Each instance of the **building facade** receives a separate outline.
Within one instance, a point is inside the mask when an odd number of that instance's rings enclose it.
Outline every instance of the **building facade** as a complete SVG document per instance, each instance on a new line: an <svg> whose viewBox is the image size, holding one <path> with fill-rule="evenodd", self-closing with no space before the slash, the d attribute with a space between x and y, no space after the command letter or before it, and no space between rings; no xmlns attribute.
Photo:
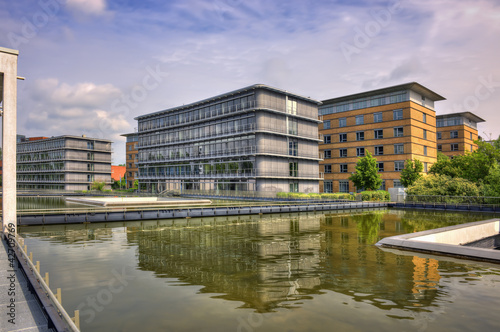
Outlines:
<svg viewBox="0 0 500 332"><path fill-rule="evenodd" d="M17 189L34 190L90 190L93 181L106 182L106 188L110 188L111 180L111 141L108 140L66 135L56 137L28 140L17 144Z"/></svg>
<svg viewBox="0 0 500 332"><path fill-rule="evenodd" d="M473 152L478 146L473 142L479 139L478 134L477 123L484 122L486 121L471 112L461 112L442 115L438 115L436 124L437 130L437 150L441 152L449 157L453 157L457 155L462 155L468 152Z"/></svg>
<svg viewBox="0 0 500 332"><path fill-rule="evenodd" d="M147 191L182 190L213 190L289 192L318 192L320 178L318 144L318 106L320 102L282 90L258 84L189 104L137 117L138 122L139 182Z"/></svg>
<svg viewBox="0 0 500 332"><path fill-rule="evenodd" d="M136 179L138 175L138 133L131 133L127 134L120 135L126 137L126 158L125 163L126 169L125 176L127 184L127 189L132 188Z"/></svg>
<svg viewBox="0 0 500 332"><path fill-rule="evenodd" d="M348 179L355 170L356 164L359 158L365 156L367 151L377 159L379 173L383 181L382 189L401 186L400 179L400 172L404 167L405 160L412 159L419 159L424 165L425 173L436 160L437 155L436 136L436 116L434 108L434 102L446 99L416 82L325 100L319 108L319 113L323 120L320 131L324 139L319 148L324 158L321 162L320 171L324 172L324 179L321 183L320 192L355 192L363 188L356 188Z"/></svg>

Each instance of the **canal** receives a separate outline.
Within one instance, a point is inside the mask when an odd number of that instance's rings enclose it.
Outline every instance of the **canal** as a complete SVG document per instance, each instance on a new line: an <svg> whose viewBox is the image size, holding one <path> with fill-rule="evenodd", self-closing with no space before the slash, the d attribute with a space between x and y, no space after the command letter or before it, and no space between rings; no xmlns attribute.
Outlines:
<svg viewBox="0 0 500 332"><path fill-rule="evenodd" d="M384 251L374 246L379 239L394 235L486 219L495 217L487 214L452 213L405 210L371 210L328 213L312 213L214 218L166 220L143 222L21 227L20 232L35 260L41 261L41 275L49 271L51 289L62 288L62 302L68 313L79 308L82 331L350 331L401 331L498 330L500 323L497 312L500 307L500 266L491 264L403 252Z"/></svg>

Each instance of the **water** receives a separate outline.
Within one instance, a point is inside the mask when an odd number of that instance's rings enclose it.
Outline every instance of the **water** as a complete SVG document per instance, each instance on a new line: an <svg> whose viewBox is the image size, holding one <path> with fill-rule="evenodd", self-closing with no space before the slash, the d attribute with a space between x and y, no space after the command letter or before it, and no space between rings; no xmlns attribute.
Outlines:
<svg viewBox="0 0 500 332"><path fill-rule="evenodd" d="M490 264L403 252L386 252L373 245L383 237L491 218L489 215L416 211L377 210L354 212L274 215L98 224L20 228L29 249L41 263L42 276L49 271L51 289L62 288L63 305L71 315L77 307L80 311L82 331L395 331L499 330L500 324L497 313L500 306L500 266Z"/></svg>

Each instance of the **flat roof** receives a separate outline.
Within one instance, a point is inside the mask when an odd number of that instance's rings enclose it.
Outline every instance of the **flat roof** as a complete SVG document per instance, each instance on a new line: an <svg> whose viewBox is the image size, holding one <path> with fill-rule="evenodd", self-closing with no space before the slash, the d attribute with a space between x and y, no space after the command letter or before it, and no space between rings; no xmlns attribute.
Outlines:
<svg viewBox="0 0 500 332"><path fill-rule="evenodd" d="M3 47L0 46L0 52L5 53L16 55L19 55L19 51L17 50L12 49Z"/></svg>
<svg viewBox="0 0 500 332"><path fill-rule="evenodd" d="M83 136L65 135L62 135L58 136L54 136L43 139L36 140L32 141L20 142L16 144L25 144L38 142L42 141L58 139L63 138L70 138L81 139L99 141L108 143L112 143L112 141L111 140L95 138ZM27 139L30 137L26 137Z"/></svg>
<svg viewBox="0 0 500 332"><path fill-rule="evenodd" d="M434 101L444 100L447 99L431 90L416 82L411 82L403 84L374 90L373 90L339 97L325 100L322 101L324 105L338 103L358 99L366 98L378 95L401 91L412 90Z"/></svg>
<svg viewBox="0 0 500 332"><path fill-rule="evenodd" d="M133 135L138 136L138 135L137 131L136 133L130 133L122 134L119 136L128 137L133 136L135 136Z"/></svg>
<svg viewBox="0 0 500 332"><path fill-rule="evenodd" d="M228 92L188 104L159 111L139 116L133 119L137 120L141 119L155 116L163 113L190 108L195 106L200 105L211 102L236 94L251 90L260 89L265 89L271 91L280 93L304 100L319 105L322 103L309 97L306 97L296 94L277 88L272 87L264 84L255 84L240 89Z"/></svg>
<svg viewBox="0 0 500 332"><path fill-rule="evenodd" d="M471 112L460 112L458 113L452 113L437 115L436 116L437 119L444 118L442 119L446 118L459 117L459 116L464 117L477 123L482 122L486 122L485 120L476 115Z"/></svg>

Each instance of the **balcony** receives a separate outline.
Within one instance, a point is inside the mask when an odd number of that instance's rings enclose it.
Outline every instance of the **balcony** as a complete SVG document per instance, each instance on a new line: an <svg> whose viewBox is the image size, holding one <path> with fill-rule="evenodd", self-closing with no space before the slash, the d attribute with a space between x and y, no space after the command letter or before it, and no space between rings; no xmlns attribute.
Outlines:
<svg viewBox="0 0 500 332"><path fill-rule="evenodd" d="M180 179L225 179L248 178L255 178L259 177L268 178L302 179L324 179L324 173L308 173L299 171L291 175L288 169L284 171L272 171L253 169L247 170L215 171L201 172L193 172L186 171L175 174L168 174L164 173L154 174L145 174L135 177L140 180L157 180Z"/></svg>

